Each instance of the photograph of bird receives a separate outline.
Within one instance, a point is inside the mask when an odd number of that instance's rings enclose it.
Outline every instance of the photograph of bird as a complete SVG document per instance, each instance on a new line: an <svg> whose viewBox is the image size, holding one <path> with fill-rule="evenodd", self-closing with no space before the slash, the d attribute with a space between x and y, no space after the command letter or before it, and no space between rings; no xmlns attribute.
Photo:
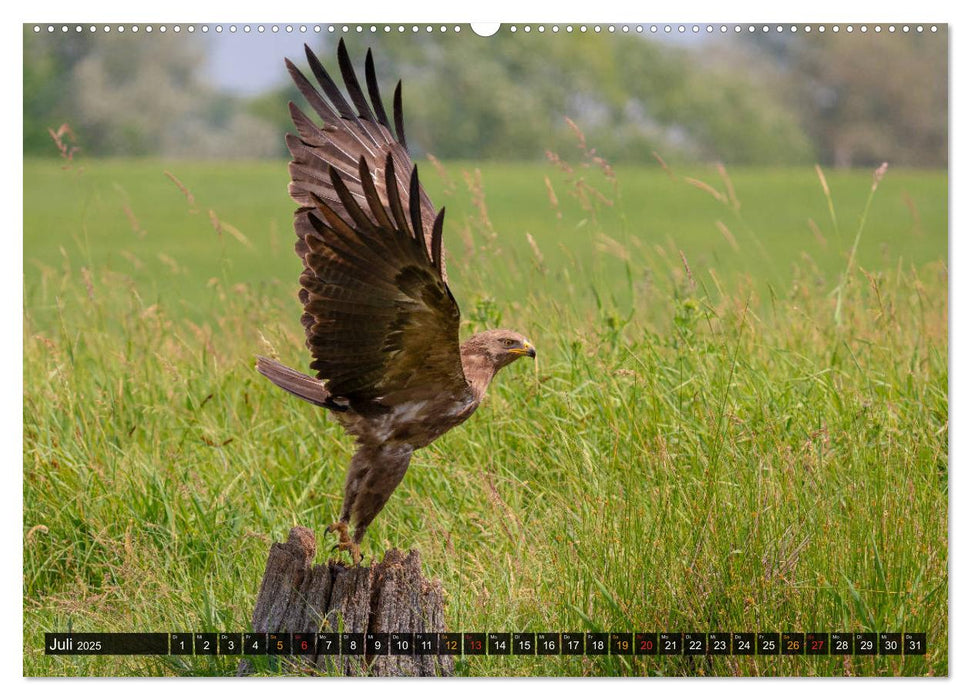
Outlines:
<svg viewBox="0 0 971 700"><path fill-rule="evenodd" d="M402 480L414 452L470 418L499 370L522 357L536 358L536 350L522 333L500 329L477 333L459 342L460 309L448 286L443 249L444 208L436 213L406 148L400 80L394 90L392 123L383 106L370 49L365 61L365 96L342 39L336 57L350 103L311 49L305 46L309 67L323 95L289 59L285 62L293 81L323 123L318 125L292 102L288 105L297 134L287 134L286 143L291 154L289 195L299 206L295 213L296 252L303 264L299 294L314 378L266 357L258 357L257 370L280 388L304 400L329 410L358 446L349 464L339 519L327 529L339 533L338 549L349 552L355 565L361 561L360 545L367 529Z"/></svg>

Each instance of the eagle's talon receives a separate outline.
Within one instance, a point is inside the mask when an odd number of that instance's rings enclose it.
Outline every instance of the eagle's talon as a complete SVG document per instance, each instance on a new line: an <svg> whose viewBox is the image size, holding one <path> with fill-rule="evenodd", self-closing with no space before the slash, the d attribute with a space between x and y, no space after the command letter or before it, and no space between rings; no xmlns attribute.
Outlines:
<svg viewBox="0 0 971 700"><path fill-rule="evenodd" d="M341 542L334 546L331 551L337 550L340 551L348 551L350 554L353 566L357 566L361 563L363 556L359 547L356 543L350 542L345 543Z"/></svg>
<svg viewBox="0 0 971 700"><path fill-rule="evenodd" d="M362 554L359 545L351 540L349 535L347 523L340 521L330 525L327 529L328 533L333 532L337 532L339 536L339 542L330 551L347 551L351 554L352 565L357 566L362 560Z"/></svg>
<svg viewBox="0 0 971 700"><path fill-rule="evenodd" d="M350 541L347 522L342 521L333 523L327 527L327 533L336 532L340 533L340 541Z"/></svg>

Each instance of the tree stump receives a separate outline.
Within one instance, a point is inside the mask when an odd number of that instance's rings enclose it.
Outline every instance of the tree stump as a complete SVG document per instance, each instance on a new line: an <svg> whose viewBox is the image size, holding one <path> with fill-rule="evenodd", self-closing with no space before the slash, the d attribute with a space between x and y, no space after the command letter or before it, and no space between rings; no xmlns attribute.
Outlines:
<svg viewBox="0 0 971 700"><path fill-rule="evenodd" d="M349 567L334 561L313 566L316 547L314 532L298 526L291 529L287 543L272 543L252 618L252 631L263 633L279 632L300 633L334 632L357 633L412 633L445 631L443 593L440 582L426 580L422 575L419 551L413 549L405 555L395 548L386 552L382 561L370 567ZM408 676L449 676L454 674L454 660L449 655L306 655L285 657L290 670L296 673L339 675ZM252 673L252 665L245 659L239 665L237 676Z"/></svg>

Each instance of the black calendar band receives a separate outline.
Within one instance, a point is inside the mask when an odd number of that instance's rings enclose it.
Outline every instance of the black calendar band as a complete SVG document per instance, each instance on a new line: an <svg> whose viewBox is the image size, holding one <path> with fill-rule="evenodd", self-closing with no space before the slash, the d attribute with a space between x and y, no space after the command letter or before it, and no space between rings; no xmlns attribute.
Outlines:
<svg viewBox="0 0 971 700"><path fill-rule="evenodd" d="M901 632L758 632L531 632L353 633L309 632L235 633L225 632L119 633L59 632L45 634L45 655L295 655L299 656L358 655L372 657L382 655L526 656L541 655L631 656L704 655L814 656L819 655L891 656L925 655L928 651L926 633Z"/></svg>

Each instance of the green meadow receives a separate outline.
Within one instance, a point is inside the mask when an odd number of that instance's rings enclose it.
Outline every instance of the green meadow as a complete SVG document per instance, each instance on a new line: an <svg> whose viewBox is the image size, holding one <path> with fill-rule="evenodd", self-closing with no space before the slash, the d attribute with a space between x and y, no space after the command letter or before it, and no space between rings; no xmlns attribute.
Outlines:
<svg viewBox="0 0 971 700"><path fill-rule="evenodd" d="M449 282L463 312L463 336L498 324L525 332L539 355L502 371L476 416L416 455L406 477L364 540L366 561L392 547L420 549L426 574L443 582L450 631L927 632L926 656L464 657L457 662L460 675L944 675L948 674L948 312L947 177L945 172L889 170L878 183L871 171L818 172L814 169L732 169L652 163L613 170L579 151L547 164L419 163L431 199L445 208ZM271 541L282 541L297 523L317 531L321 559L331 544L323 530L337 515L352 444L323 412L276 389L252 369L257 353L305 368L285 162L203 162L78 159L75 163L28 159L24 165L24 675L230 675L236 660L216 657L44 657L44 631L246 631ZM262 661L259 674L280 672Z"/></svg>

